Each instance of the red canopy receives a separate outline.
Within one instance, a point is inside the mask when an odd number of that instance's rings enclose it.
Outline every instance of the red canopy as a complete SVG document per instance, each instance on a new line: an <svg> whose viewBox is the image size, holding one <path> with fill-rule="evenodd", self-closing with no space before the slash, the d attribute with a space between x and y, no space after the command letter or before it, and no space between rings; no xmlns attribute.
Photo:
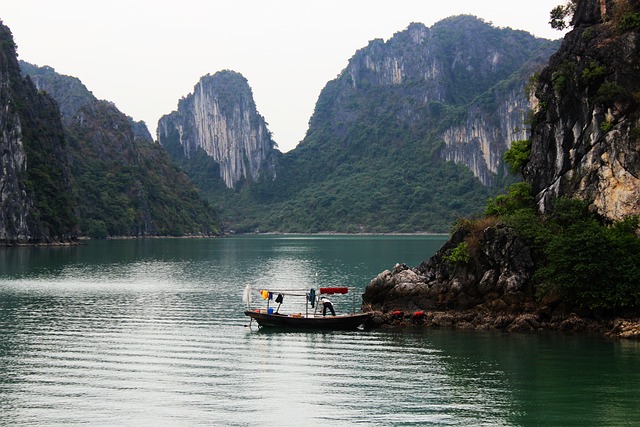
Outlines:
<svg viewBox="0 0 640 427"><path fill-rule="evenodd" d="M347 294L348 292L348 288L346 287L331 287L327 288L320 288L320 293L323 294Z"/></svg>

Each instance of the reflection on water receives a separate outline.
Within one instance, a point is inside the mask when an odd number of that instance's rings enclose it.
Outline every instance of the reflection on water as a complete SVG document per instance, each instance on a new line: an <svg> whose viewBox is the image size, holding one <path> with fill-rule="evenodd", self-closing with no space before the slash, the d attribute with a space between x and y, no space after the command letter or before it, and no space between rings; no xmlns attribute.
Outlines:
<svg viewBox="0 0 640 427"><path fill-rule="evenodd" d="M332 237L272 236L208 240L161 240L95 243L79 248L0 250L0 425L104 424L113 425L354 425L637 425L640 390L640 345L636 342L605 341L597 337L446 330L385 330L369 332L274 332L248 327L240 297L246 283L258 287L299 285L303 289L322 286L352 286L362 291L371 278L397 261L415 265L436 251L444 239L429 237Z"/></svg>

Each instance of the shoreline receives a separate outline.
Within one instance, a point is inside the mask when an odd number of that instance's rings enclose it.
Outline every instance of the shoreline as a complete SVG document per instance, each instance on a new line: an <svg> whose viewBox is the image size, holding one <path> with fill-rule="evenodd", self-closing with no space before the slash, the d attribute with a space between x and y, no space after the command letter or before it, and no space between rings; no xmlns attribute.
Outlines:
<svg viewBox="0 0 640 427"><path fill-rule="evenodd" d="M82 246L87 244L79 240L68 241L44 242L0 242L0 248L9 248L40 247L46 248L69 247Z"/></svg>
<svg viewBox="0 0 640 427"><path fill-rule="evenodd" d="M97 239L85 236L78 237L77 239L64 241L42 242L28 242L22 241L0 242L0 248L29 247L62 247L85 246L91 241L110 240L132 240L155 239L178 239L219 238L228 237L225 235L196 235L174 236L165 235L167 236L110 236L104 239Z"/></svg>
<svg viewBox="0 0 640 427"><path fill-rule="evenodd" d="M566 333L592 334L611 339L640 339L640 315L624 316L619 315L599 318L582 316L574 312L559 314L555 313L550 316L542 312L504 313L496 313L475 309L461 311L453 310L424 310L403 312L399 310L387 312L373 311L373 316L366 325L366 329L383 329L413 327L428 329L442 329L491 330L520 333L557 332Z"/></svg>
<svg viewBox="0 0 640 427"><path fill-rule="evenodd" d="M179 236L163 235L127 236L109 236L103 239L84 236L79 237L75 240L48 242L26 242L22 241L0 242L0 248L23 247L56 247L79 246L86 245L89 241L112 240L133 240L156 239L190 239L227 238L237 236L346 236L392 236L410 237L413 236L429 236L446 238L450 234L446 233L416 232L416 233L358 233L336 232L300 233L278 232L250 233L227 233L206 235L202 234L196 234Z"/></svg>
<svg viewBox="0 0 640 427"><path fill-rule="evenodd" d="M338 232L334 232L324 231L326 232L307 233L285 232L260 232L256 233L252 232L246 233L231 233L230 236L236 235L240 236L253 235L257 236L262 235L281 235L304 236L440 236L445 237L449 236L449 233L421 232L406 233L398 232L364 232L360 233Z"/></svg>
<svg viewBox="0 0 640 427"><path fill-rule="evenodd" d="M197 239L218 238L227 237L227 235L215 235L185 235L181 236L159 235L133 236L109 236L104 239L96 239L88 237L83 237L80 239L87 240L132 240L155 239Z"/></svg>

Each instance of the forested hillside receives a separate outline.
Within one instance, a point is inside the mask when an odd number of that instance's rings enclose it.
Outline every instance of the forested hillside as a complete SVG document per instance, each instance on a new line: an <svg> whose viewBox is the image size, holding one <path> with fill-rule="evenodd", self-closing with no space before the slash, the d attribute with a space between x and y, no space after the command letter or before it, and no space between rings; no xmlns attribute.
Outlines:
<svg viewBox="0 0 640 427"><path fill-rule="evenodd" d="M10 30L0 22L0 245L54 243L76 239L76 219L74 215L64 134L60 114L54 101L49 97L38 92L31 81L21 76L17 58L16 48Z"/></svg>
<svg viewBox="0 0 640 427"><path fill-rule="evenodd" d="M446 232L455 218L480 212L487 199L513 179L505 173L502 157L513 141L528 138L527 122L530 105L525 88L532 74L545 63L559 43L536 38L526 32L496 28L472 16L459 16L443 20L430 28L414 23L387 41L374 40L355 54L337 78L327 83L320 95L305 138L297 148L278 157L275 179L263 179L229 192L216 183L217 164L202 154L193 158L186 170L209 198L220 204L222 215L228 226L243 231L321 232Z"/></svg>
<svg viewBox="0 0 640 427"><path fill-rule="evenodd" d="M64 134L66 138L72 185L80 234L94 237L123 236L192 235L212 235L220 232L217 215L210 205L203 200L184 172L172 164L165 151L153 141L144 123L137 123L122 113L110 102L98 100L77 78L58 74L52 67L38 67L21 61L22 72L29 76L40 90L52 96L58 103L63 114Z"/></svg>

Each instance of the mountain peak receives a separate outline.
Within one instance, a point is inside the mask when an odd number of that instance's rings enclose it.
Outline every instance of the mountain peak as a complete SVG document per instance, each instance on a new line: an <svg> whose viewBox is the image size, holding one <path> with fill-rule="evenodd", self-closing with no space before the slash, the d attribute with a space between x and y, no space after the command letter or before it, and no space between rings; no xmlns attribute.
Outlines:
<svg viewBox="0 0 640 427"><path fill-rule="evenodd" d="M195 87L193 92L179 101L178 110L162 117L158 124L158 142L175 155L179 155L189 158L198 150L202 150L211 158L220 165L220 175L228 188L234 188L243 180L257 181L262 177L275 178L275 144L262 116L258 114L251 89L246 78L239 73L229 70L225 70L203 76Z"/></svg>

